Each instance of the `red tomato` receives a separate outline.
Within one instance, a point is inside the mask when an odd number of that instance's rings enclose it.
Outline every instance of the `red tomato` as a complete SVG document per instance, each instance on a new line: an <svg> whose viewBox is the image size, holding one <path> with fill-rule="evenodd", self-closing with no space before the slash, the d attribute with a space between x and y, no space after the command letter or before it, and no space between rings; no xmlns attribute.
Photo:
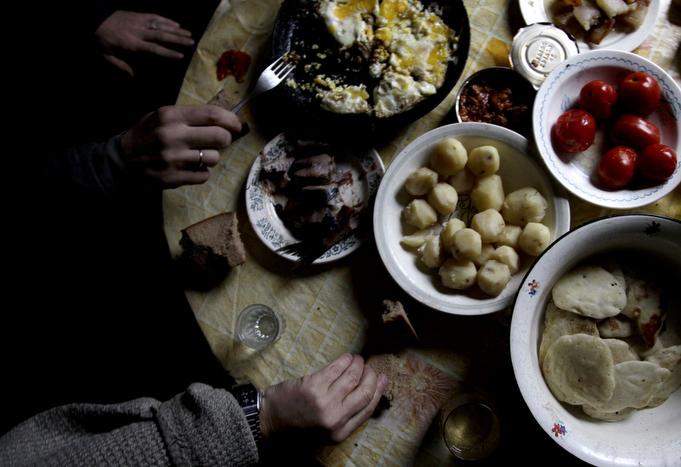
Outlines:
<svg viewBox="0 0 681 467"><path fill-rule="evenodd" d="M604 154L600 160L597 169L597 174L600 181L603 186L609 189L619 189L624 187L630 182L634 175L637 157L636 153L633 149L623 146L616 146Z"/></svg>
<svg viewBox="0 0 681 467"><path fill-rule="evenodd" d="M658 108L661 96L661 90L657 81L651 76L643 72L634 72L626 76L619 85L619 102L625 111L645 117Z"/></svg>
<svg viewBox="0 0 681 467"><path fill-rule="evenodd" d="M660 142L660 133L658 128L650 122L640 117L633 115L623 115L616 120L612 129L611 136L615 144L629 146L641 150L652 144L656 144Z"/></svg>
<svg viewBox="0 0 681 467"><path fill-rule="evenodd" d="M596 129L596 123L593 117L587 112L583 110L574 109L567 111L560 115L557 121L552 128L552 137L554 145L559 152L575 153L584 151L593 143Z"/></svg>
<svg viewBox="0 0 681 467"><path fill-rule="evenodd" d="M589 82L583 86L580 92L579 103L579 107L591 113L595 118L604 120L610 118L614 104L617 100L617 92L613 86L601 80L595 80Z"/></svg>
<svg viewBox="0 0 681 467"><path fill-rule="evenodd" d="M661 144L652 144L644 149L637 161L637 170L643 176L651 180L661 182L670 177L676 168L677 162L677 157L675 152L671 147Z"/></svg>

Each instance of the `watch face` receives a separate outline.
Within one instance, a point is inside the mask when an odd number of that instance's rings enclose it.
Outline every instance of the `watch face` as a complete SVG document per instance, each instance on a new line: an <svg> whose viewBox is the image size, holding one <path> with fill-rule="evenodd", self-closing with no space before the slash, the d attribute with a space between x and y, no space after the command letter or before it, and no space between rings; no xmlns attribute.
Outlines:
<svg viewBox="0 0 681 467"><path fill-rule="evenodd" d="M235 398L241 407L253 406L257 406L257 390L251 385L244 385L233 388L232 392Z"/></svg>

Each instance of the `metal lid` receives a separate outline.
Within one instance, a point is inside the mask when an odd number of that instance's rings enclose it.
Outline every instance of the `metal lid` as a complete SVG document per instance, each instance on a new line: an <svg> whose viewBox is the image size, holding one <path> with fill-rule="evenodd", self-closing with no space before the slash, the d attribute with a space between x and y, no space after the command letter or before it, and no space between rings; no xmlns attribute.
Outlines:
<svg viewBox="0 0 681 467"><path fill-rule="evenodd" d="M552 70L561 62L579 53L579 47L575 39L559 28L550 23L541 22L532 24L519 30L513 40L510 56L511 65L519 73L531 82L536 90Z"/></svg>

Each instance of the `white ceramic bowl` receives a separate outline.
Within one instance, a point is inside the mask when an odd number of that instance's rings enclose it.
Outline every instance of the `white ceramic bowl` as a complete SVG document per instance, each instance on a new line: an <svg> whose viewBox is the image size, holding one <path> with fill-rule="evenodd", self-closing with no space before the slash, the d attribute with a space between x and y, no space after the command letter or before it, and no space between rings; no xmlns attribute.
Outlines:
<svg viewBox="0 0 681 467"><path fill-rule="evenodd" d="M457 137L468 150L483 145L495 145L499 151L501 161L500 172L506 193L529 185L538 189L548 201L547 214L543 222L548 226L554 239L568 231L570 223L569 205L566 199L556 194L550 178L538 160L528 153L528 142L524 137L508 129L491 124L470 122L451 124L434 129L420 136L395 156L384 176L376 197L374 213L374 233L379 253L387 269L397 283L412 297L431 308L458 315L478 315L498 311L510 305L530 261L525 262L525 267L514 275L509 283L498 297L490 297L452 290L442 286L437 271L429 271L421 267L417 255L401 246L400 239L408 233L402 219L402 211L412 198L404 189L404 183L409 174L420 167L427 166L432 149L439 140L448 136ZM470 216L471 210L468 196L459 195L459 215Z"/></svg>
<svg viewBox="0 0 681 467"><path fill-rule="evenodd" d="M579 410L558 401L551 393L543 378L538 359L539 342L543 331L544 309L551 296L551 290L557 279L577 264L594 255L608 251L631 250L670 259L681 274L681 222L662 217L647 215L626 215L601 219L581 226L562 237L540 256L525 278L517 296L513 313L510 338L512 363L516 379L522 395L531 412L544 431L561 446L583 460L599 466L612 465L678 465L681 460L681 390L677 390L666 402L655 408L635 411L625 420L617 422L601 422L588 417Z"/></svg>
<svg viewBox="0 0 681 467"><path fill-rule="evenodd" d="M533 131L539 153L553 176L568 190L576 196L596 205L613 209L631 209L653 203L672 191L681 181L681 88L666 72L652 62L635 54L610 50L597 50L574 56L558 65L549 75L538 91L533 108ZM551 129L561 113L576 106L582 86L591 80L600 79L616 85L626 74L634 71L643 71L653 76L661 86L664 101L658 110L646 118L660 129L662 143L673 148L679 157L675 172L663 183L634 189L606 190L600 188L594 182L595 170L601 155L607 151L602 132L598 130L596 141L586 152L572 155L562 155L555 152L551 140Z"/></svg>

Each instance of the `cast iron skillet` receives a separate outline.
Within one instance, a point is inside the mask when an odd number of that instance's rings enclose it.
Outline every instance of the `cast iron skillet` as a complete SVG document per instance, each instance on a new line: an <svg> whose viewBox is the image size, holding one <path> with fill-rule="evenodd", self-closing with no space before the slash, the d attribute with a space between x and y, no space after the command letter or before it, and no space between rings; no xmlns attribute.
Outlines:
<svg viewBox="0 0 681 467"><path fill-rule="evenodd" d="M280 97L299 124L306 126L308 130L313 127L323 133L335 133L341 128L345 138L352 138L353 134L365 136L370 134L400 127L414 121L434 109L452 90L463 71L469 53L470 37L470 28L467 14L462 0L420 0L424 7L434 4L441 8L441 16L446 24L456 32L459 38L457 49L454 53L454 60L450 61L443 84L434 95L429 96L407 111L385 118L380 118L363 114L339 114L322 109L317 101L309 93L283 85L276 88ZM314 14L315 0L284 0L276 19L272 40L272 50L274 58L293 50L299 52L302 48L308 57L303 63L310 61L310 56L324 64L325 69L333 71L337 61L335 56L323 56L325 49L336 51L338 47L334 39L328 32L323 21ZM350 65L350 71L346 71L347 61L343 61L344 73L357 78L358 82L371 83L371 79L363 73L366 67ZM294 72L298 82L302 82L304 77L316 74L315 70L306 71L304 65L299 65Z"/></svg>

